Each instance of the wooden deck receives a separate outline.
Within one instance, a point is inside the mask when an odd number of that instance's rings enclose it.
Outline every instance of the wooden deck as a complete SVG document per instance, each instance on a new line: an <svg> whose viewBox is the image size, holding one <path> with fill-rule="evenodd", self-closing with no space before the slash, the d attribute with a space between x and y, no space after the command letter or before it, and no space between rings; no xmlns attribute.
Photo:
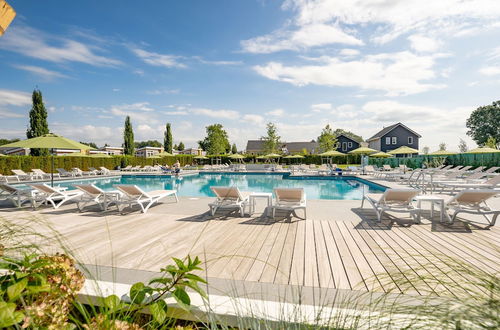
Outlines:
<svg viewBox="0 0 500 330"><path fill-rule="evenodd" d="M206 272L202 276L242 281L378 292L396 292L416 295L427 294L436 289L433 284L422 281L403 286L395 277L441 279L463 286L467 283L466 275L449 269L447 257L452 257L494 274L500 271L500 230L499 226L488 229L461 222L448 226L424 218L422 224L415 225L404 219L397 225L386 219L379 225L374 214L369 208L360 209L358 201L310 201L308 208L316 210L309 220L271 221L259 214L254 217L227 217L212 220L205 212L208 198L193 199L182 198L178 204L165 203L154 207L145 215L136 211L123 216L113 211L102 213L91 210L79 214L72 203L61 210L45 209L41 211L19 210L0 208L0 217L35 228L39 232L51 233L42 223L48 223L64 237L65 243L82 263L152 271L157 271L170 262L171 257L199 256L205 263ZM452 294L453 288L443 288Z"/></svg>

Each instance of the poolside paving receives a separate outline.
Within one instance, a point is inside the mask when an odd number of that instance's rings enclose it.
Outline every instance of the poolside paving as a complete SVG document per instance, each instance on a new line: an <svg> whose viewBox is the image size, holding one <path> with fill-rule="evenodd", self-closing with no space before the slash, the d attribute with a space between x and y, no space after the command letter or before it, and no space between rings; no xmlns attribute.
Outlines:
<svg viewBox="0 0 500 330"><path fill-rule="evenodd" d="M181 197L179 203L169 200L151 208L147 214L138 213L138 207L121 215L113 209L99 213L98 208L90 207L80 214L73 203L56 210L43 208L36 211L26 208L17 210L0 203L0 217L26 226L30 225L39 232L51 233L46 223L61 234L66 245L82 264L100 266L104 269L116 269L155 272L170 262L171 257L199 256L205 262L203 275L215 281L219 279L241 282L317 288L350 290L360 292L393 292L414 295L422 295L439 289L424 281L402 286L396 278L400 276L436 279L444 278L449 282L464 286L467 281L466 275L449 270L447 257L452 257L492 273L500 272L500 224L487 229L484 220L476 217L478 224L458 221L452 226L439 223L438 216L430 221L428 212L424 213L421 224L413 224L410 218L404 216L395 222L387 216L381 223L377 223L375 213L366 205L362 209L359 201L342 201L308 200L308 220L279 216L277 222L262 215L264 207L260 203L254 216L239 217L232 214L220 214L215 218L209 217L207 204L212 198L191 198ZM45 243L47 249L58 250L57 243ZM491 205L500 209L500 198L495 198ZM383 185L396 186L390 182L377 180ZM452 293L457 288L450 287L442 291Z"/></svg>

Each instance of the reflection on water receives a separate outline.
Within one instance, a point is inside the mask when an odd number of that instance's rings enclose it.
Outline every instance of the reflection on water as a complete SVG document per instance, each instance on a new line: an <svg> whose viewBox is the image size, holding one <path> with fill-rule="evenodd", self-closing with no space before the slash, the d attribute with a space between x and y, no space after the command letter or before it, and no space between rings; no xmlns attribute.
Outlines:
<svg viewBox="0 0 500 330"><path fill-rule="evenodd" d="M264 192L272 192L274 188L304 188L308 199L353 200L360 200L365 192L371 193L383 191L384 188L369 182L350 177L315 179L290 179L284 178L280 175L252 174L205 174L201 173L198 175L175 178L158 176L142 177L125 176L120 178L110 178L90 180L81 180L60 183L61 186L69 186L78 182L88 184L92 183L104 190L113 190L115 184L132 184L137 185L145 191L167 189L174 189L178 191L178 195L196 197L213 195L210 189L211 186L237 186L241 191Z"/></svg>

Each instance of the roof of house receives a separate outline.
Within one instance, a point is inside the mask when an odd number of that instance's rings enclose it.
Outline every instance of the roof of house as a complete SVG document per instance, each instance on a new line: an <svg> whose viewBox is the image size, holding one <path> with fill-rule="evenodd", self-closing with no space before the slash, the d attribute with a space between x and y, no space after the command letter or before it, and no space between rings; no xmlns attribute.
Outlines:
<svg viewBox="0 0 500 330"><path fill-rule="evenodd" d="M248 140L246 150L259 150L263 149L263 145L264 141L262 140Z"/></svg>
<svg viewBox="0 0 500 330"><path fill-rule="evenodd" d="M337 136L337 138L341 136L345 137L345 138L350 140L354 142L359 144L360 142L355 140L352 138L344 134L341 134Z"/></svg>
<svg viewBox="0 0 500 330"><path fill-rule="evenodd" d="M384 136L394 129L399 126L401 126L419 137L421 137L421 135L412 130L403 124L399 122L399 123L394 124L386 127L381 130L366 141L369 141L382 138Z"/></svg>

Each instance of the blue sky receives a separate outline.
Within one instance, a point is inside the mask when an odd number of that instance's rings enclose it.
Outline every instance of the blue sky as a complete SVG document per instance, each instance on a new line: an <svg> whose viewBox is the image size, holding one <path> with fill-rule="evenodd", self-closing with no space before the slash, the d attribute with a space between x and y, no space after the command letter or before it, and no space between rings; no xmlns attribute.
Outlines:
<svg viewBox="0 0 500 330"><path fill-rule="evenodd" d="M500 2L492 0L443 0L431 2L414 0L333 0L155 1L93 1L30 1L8 0L18 14L0 42L0 137L24 138L32 89L38 87L42 90L49 113L50 131L78 140L121 145L124 116L131 116L137 140L156 139L162 141L166 122L172 123L175 142L183 141L189 148L205 135L205 126L219 122L227 129L231 141L243 150L247 139L255 139L265 134L265 122L276 122L283 140L293 141L315 139L326 124L349 130L368 138L384 126L400 121L421 134L421 148L428 145L433 151L441 141L447 143L449 149L456 150L460 138L475 146L466 135L465 120L474 109L499 99L500 71Z"/></svg>

